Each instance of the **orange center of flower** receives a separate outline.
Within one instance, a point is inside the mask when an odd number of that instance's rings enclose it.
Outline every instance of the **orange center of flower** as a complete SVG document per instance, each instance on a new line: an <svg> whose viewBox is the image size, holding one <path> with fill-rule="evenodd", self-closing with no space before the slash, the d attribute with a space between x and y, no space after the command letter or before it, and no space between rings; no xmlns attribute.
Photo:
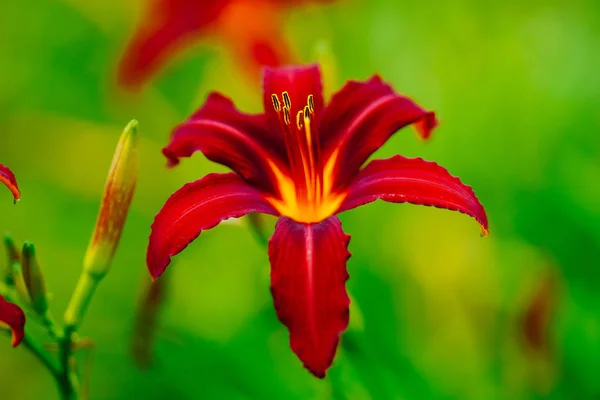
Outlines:
<svg viewBox="0 0 600 400"><path fill-rule="evenodd" d="M269 202L282 214L298 222L310 223L322 221L335 213L346 196L346 193L336 193L332 191L334 165L337 158L337 151L327 159L323 161L315 118L315 109L313 95L308 96L306 105L296 113L294 118L291 114L291 102L288 92L283 92L280 100L276 94L271 94L273 106L278 115L285 142L290 168L290 175L286 176L277 168L273 168L277 181L280 193L280 198L268 197Z"/></svg>

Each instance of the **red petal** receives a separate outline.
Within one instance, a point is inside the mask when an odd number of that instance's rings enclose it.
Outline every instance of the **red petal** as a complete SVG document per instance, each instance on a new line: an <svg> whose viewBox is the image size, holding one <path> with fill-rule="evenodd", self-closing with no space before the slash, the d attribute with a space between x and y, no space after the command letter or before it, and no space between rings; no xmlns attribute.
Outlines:
<svg viewBox="0 0 600 400"><path fill-rule="evenodd" d="M222 15L219 22L219 33L232 47L232 52L243 66L247 66L253 80L259 77L263 66L278 66L284 64L291 63L292 57L281 32L281 13L283 4L279 1L238 1L231 4ZM253 16L248 18L249 14Z"/></svg>
<svg viewBox="0 0 600 400"><path fill-rule="evenodd" d="M12 330L12 346L15 347L19 345L23 339L25 334L24 331L24 327L26 319L24 313L20 307L7 301L0 295L0 324L6 324Z"/></svg>
<svg viewBox="0 0 600 400"><path fill-rule="evenodd" d="M170 165L176 165L181 157L188 157L197 151L202 151L207 158L230 168L239 174L250 183L267 192L274 193L276 188L272 184L275 180L270 163L274 164L283 171L287 170L285 159L285 149L282 137L267 129L264 115L251 115L242 113L236 109L231 100L217 93L211 93L207 99L205 104L185 122L174 129L169 145L163 149L164 155L169 159Z"/></svg>
<svg viewBox="0 0 600 400"><path fill-rule="evenodd" d="M346 262L350 255L347 249L350 237L343 232L341 224L337 217L331 217L317 224L301 224L282 216L276 225L275 232L269 243L269 255L271 266L271 289L277 314L282 323L286 325L290 333L290 344L292 349L302 361L305 367L318 377L324 377L334 358L340 335L347 327L349 316L349 300L345 288L345 282L348 278Z"/></svg>
<svg viewBox="0 0 600 400"><path fill-rule="evenodd" d="M248 44L252 57L256 66L267 66L274 67L282 64L286 60L290 60L289 50L286 47L282 41L277 41L270 39L254 39Z"/></svg>
<svg viewBox="0 0 600 400"><path fill-rule="evenodd" d="M164 62L186 44L205 31L219 16L230 1L186 0L154 0L148 2L150 7L142 25L138 28L126 49L120 63L118 80L122 84L128 86L139 86L160 68Z"/></svg>
<svg viewBox="0 0 600 400"><path fill-rule="evenodd" d="M298 111L303 110L307 104L308 96L313 94L314 106L317 114L322 112L323 105L322 84L320 71L318 65L312 65L300 67L294 66L275 68L266 67L264 70L263 81L263 98L265 113L269 116L272 130L280 132L278 116L274 108L272 98L272 94L276 94L282 103L282 93L287 92L290 97L291 105L290 114L294 119Z"/></svg>
<svg viewBox="0 0 600 400"><path fill-rule="evenodd" d="M17 183L16 179L12 171L7 167L1 164L0 165L0 183L6 185L13 195L15 201L20 200L20 192Z"/></svg>
<svg viewBox="0 0 600 400"><path fill-rule="evenodd" d="M246 183L237 174L229 173L227 174L211 174L199 180L185 185L171 196L155 218L152 228L147 255L147 265L152 276L156 278L162 274L170 262L170 257L179 253L204 230L210 229L223 220L230 218L237 218L252 212L259 212L276 215L277 213L268 202L264 200L260 192Z"/></svg>
<svg viewBox="0 0 600 400"><path fill-rule="evenodd" d="M398 130L410 124L414 123L421 137L428 138L432 130L437 124L434 114L423 109L406 97L396 94L390 86L381 81L379 77L375 76L365 83L353 81L348 82L338 93L333 96L322 117L321 124L322 146L326 158L338 150L336 165L340 167L334 172L336 177L335 188L343 188L347 187L360 168L370 155L379 148Z"/></svg>
<svg viewBox="0 0 600 400"><path fill-rule="evenodd" d="M450 175L446 169L432 162L427 162L420 158L410 159L397 155L388 159L372 161L363 169L352 184L348 195L338 213L380 199L390 202L399 203L407 202L414 204L438 207L461 212L475 218L481 226L483 234L487 236L488 222L485 210L470 187L464 184L457 178Z"/></svg>

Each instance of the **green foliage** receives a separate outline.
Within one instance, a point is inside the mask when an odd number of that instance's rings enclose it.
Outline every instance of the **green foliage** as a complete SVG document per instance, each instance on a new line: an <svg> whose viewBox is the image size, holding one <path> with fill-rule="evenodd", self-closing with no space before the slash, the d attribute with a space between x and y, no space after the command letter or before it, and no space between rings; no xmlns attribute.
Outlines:
<svg viewBox="0 0 600 400"><path fill-rule="evenodd" d="M138 189L112 270L98 290L79 333L92 336L97 346L91 370L92 399L226 398L231 399L531 399L598 398L600 389L596 374L600 367L599 265L600 255L600 120L597 112L600 105L598 1L417 2L341 0L323 10L314 7L290 16L284 33L307 63L325 46L338 74L325 83L329 94L347 79L363 79L375 73L440 116L441 123L430 142L419 142L408 129L397 134L377 155L401 154L435 160L474 188L490 216L490 237L481 239L477 225L465 216L431 208L376 203L342 216L345 230L351 235L348 288L365 321L347 332L328 378L320 382L304 370L289 348L286 329L277 321L270 298L266 252L244 224L223 224L191 244L168 272L170 289L160 313L152 366L141 371L131 357L133 322L146 279L145 252L151 221L170 193L187 182L219 169L198 155L172 170L165 170L160 148L165 145L171 128L199 105L209 90L222 90L250 111L260 109L261 95L223 50L197 45L155 79L155 83L136 96L117 91L114 80L117 58L135 22L133 6L121 1L35 0L26 2L8 1L0 7L0 159L16 173L23 194L21 203L11 208L9 194L4 192L0 231L11 230L15 241L32 240L44 256L44 270L53 313L62 313L75 286L102 194L107 165L124 122L136 117L144 128ZM3 399L52 399L56 390L50 376L24 348L10 349L9 340L1 337L0 384ZM551 350L529 349L522 339L522 320L537 286L549 274L558 276L557 300L549 323Z"/></svg>

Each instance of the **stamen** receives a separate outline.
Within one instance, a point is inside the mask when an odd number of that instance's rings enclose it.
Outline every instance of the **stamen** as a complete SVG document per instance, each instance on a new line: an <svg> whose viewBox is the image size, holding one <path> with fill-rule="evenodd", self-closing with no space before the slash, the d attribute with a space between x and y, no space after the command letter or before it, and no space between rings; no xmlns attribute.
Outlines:
<svg viewBox="0 0 600 400"><path fill-rule="evenodd" d="M314 113L314 99L312 94L311 93L308 97L308 106L311 114Z"/></svg>
<svg viewBox="0 0 600 400"><path fill-rule="evenodd" d="M298 130L301 130L303 127L303 121L304 115L302 110L301 110L299 111L298 111L296 120L297 122L297 126Z"/></svg>
<svg viewBox="0 0 600 400"><path fill-rule="evenodd" d="M271 97L273 105L274 108L276 112L279 112L281 110L281 106L277 95L276 94L272 94Z"/></svg>
<svg viewBox="0 0 600 400"><path fill-rule="evenodd" d="M334 194L331 193L329 172L324 171L319 134L319 122L316 118L315 100L313 94L308 95L304 105L295 104L295 109L291 108L291 98L288 91L282 91L280 99L278 95L272 94L273 107L277 112L280 125L282 131L289 163L290 174L293 187L281 200L285 203L290 204L290 211L283 214L297 217L303 221L317 221L333 207L330 203ZM291 114L296 111L296 127L291 126Z"/></svg>
<svg viewBox="0 0 600 400"><path fill-rule="evenodd" d="M306 150L305 156L307 157L307 169L305 172L307 183L310 189L308 192L309 196L309 201L314 204L318 201L318 187L317 183L318 179L319 171L316 170L316 163L314 151L314 140L311 125L311 119L309 107L305 105L303 112L304 127Z"/></svg>
<svg viewBox="0 0 600 400"><path fill-rule="evenodd" d="M309 106L305 106L304 109L304 116L306 120L310 120L311 118L311 114L312 114L310 110Z"/></svg>
<svg viewBox="0 0 600 400"><path fill-rule="evenodd" d="M289 109L291 109L291 101L289 95L287 91L284 91L282 94L283 99L285 106Z"/></svg>

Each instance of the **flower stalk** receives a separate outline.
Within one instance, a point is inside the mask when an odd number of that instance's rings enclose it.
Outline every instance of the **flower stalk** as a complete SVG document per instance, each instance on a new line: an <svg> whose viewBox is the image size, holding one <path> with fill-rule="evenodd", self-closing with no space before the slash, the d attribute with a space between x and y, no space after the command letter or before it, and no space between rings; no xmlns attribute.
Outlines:
<svg viewBox="0 0 600 400"><path fill-rule="evenodd" d="M83 270L64 316L65 325L70 330L76 330L80 323L99 283L108 272L118 245L133 196L136 184L139 163L138 150L138 124L136 120L132 120L125 128L118 143L109 172L97 221L84 258Z"/></svg>
<svg viewBox="0 0 600 400"><path fill-rule="evenodd" d="M98 217L83 263L82 273L64 315L64 327L55 324L50 314L49 301L45 278L32 241L25 242L21 253L9 234L4 235L4 243L8 257L8 270L4 272L0 284L0 323L8 326L12 330L13 347L22 343L45 366L55 379L62 399L67 400L76 400L85 395L80 388L80 380L74 354L77 350L90 347L90 339L78 339L77 330L99 283L108 272L118 245L133 195L137 178L138 164L137 145L138 147L137 121L133 120L127 125L120 138L110 168ZM34 339L25 327L26 319L28 323L37 322L46 328L49 335L54 341L47 349ZM14 175L5 167L0 165L0 182L7 185L16 199L20 196ZM48 349L58 351L58 356L54 357ZM13 304L11 298L18 299ZM29 313L32 313L34 318L30 318Z"/></svg>

